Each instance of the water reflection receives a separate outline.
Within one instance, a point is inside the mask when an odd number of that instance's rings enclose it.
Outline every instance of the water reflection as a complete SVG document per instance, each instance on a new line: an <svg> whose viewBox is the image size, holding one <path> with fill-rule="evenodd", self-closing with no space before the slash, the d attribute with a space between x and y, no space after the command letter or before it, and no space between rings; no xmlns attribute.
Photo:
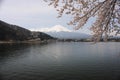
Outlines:
<svg viewBox="0 0 120 80"><path fill-rule="evenodd" d="M0 50L1 54L0 52L0 57L5 57L11 55L12 52L24 50L27 48L31 47L30 46L26 44L0 44ZM14 53L15 55L17 54L15 53Z"/></svg>
<svg viewBox="0 0 120 80"><path fill-rule="evenodd" d="M44 45L38 44L4 44L0 45L0 80L119 80L120 72L120 59L119 55L120 51L119 45L120 47L120 43L100 43L92 45L90 44L92 43L81 43L73 42L69 43L65 42L66 43L58 42L60 43L55 42L57 43L42 44Z"/></svg>
<svg viewBox="0 0 120 80"><path fill-rule="evenodd" d="M18 44L12 43L14 44L0 44L0 56L1 58L11 56L12 55L17 56L18 55L19 57L19 52L22 56L23 53L30 52L31 48L34 47L35 48L39 46L43 46L47 44L29 44L21 43L23 44L19 43L16 43Z"/></svg>

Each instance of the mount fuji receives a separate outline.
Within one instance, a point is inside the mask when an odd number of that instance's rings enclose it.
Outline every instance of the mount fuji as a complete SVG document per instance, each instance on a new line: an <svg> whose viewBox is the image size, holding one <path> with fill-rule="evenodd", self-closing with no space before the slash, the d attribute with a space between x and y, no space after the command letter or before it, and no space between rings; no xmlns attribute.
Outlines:
<svg viewBox="0 0 120 80"><path fill-rule="evenodd" d="M50 28L41 28L40 31L43 32L62 32L62 31L66 32L70 32L72 31L60 25L55 25L57 26L54 26Z"/></svg>
<svg viewBox="0 0 120 80"><path fill-rule="evenodd" d="M65 27L64 27L60 25L55 25L57 26L54 26L50 28L42 28L38 30L45 33L46 33L56 38L61 39L87 39L91 37L91 35L83 33L70 30Z"/></svg>

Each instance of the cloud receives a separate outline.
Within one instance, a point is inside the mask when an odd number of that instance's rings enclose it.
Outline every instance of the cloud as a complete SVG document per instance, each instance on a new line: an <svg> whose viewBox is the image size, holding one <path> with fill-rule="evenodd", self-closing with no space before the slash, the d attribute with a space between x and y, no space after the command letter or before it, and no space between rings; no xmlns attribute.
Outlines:
<svg viewBox="0 0 120 80"><path fill-rule="evenodd" d="M17 15L22 16L24 16L38 14L46 14L52 12L56 11L55 10L54 8L47 5L47 3L46 3L42 0L16 0L18 1L14 0L5 0L2 5L2 8L0 9L1 11L0 15L10 15L14 16L12 15L19 16Z"/></svg>
<svg viewBox="0 0 120 80"><path fill-rule="evenodd" d="M4 0L0 9L0 19L9 23L18 25L26 28L26 27L28 28L38 26L46 26L56 24L55 22L60 20L58 19L57 21L56 15L57 17L57 12L55 10L52 6L48 6L48 3L47 3L42 0Z"/></svg>
<svg viewBox="0 0 120 80"><path fill-rule="evenodd" d="M42 0L3 0L2 4L0 8L0 20L2 20L11 24L19 25L19 26L29 29L38 29L40 28L53 26L57 24L58 24L68 27L70 29L71 29L73 28L67 25L67 24L72 17L71 17L64 15L63 16L63 17L58 19L56 18L58 14L57 13L55 9L51 6L48 6L48 3L47 3Z"/></svg>

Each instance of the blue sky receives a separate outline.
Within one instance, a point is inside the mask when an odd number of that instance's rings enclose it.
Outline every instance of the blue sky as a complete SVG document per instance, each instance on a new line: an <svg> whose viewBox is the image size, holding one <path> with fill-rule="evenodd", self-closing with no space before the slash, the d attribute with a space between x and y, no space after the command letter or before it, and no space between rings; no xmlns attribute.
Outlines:
<svg viewBox="0 0 120 80"><path fill-rule="evenodd" d="M0 7L0 20L2 20L12 24L15 24L28 29L32 29L37 28L35 29L46 27L51 27L57 25L61 25L66 27L72 30L73 27L66 24L71 20L71 17L66 15L65 15L61 18L55 18L59 15L57 15L57 11L51 6L46 5L49 3L46 3L42 0L3 0L3 1ZM87 32L88 32L87 27L86 27L83 29L78 31ZM90 26L90 22L91 23L94 21L91 21L85 26Z"/></svg>

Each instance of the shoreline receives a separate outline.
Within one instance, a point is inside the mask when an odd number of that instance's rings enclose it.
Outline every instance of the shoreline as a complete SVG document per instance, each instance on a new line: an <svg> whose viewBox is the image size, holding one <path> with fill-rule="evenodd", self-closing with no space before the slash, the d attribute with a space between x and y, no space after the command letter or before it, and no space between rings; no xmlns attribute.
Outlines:
<svg viewBox="0 0 120 80"><path fill-rule="evenodd" d="M0 41L0 44L13 44L20 43L33 44L38 44L36 43L41 44L53 42L94 42L92 41L64 41L52 40L45 40L43 41ZM106 41L109 42L120 42L120 41ZM99 42L103 42L105 41L101 41Z"/></svg>
<svg viewBox="0 0 120 80"><path fill-rule="evenodd" d="M0 41L0 44L6 44L19 43L25 43L28 44L26 43L31 44L35 44L33 43L37 44L35 43L41 44L53 42L57 42L55 41L57 40L51 39L47 40L31 40L19 41Z"/></svg>
<svg viewBox="0 0 120 80"><path fill-rule="evenodd" d="M21 43L29 43L27 44L32 43L48 43L48 41L0 41L0 44L8 44Z"/></svg>

